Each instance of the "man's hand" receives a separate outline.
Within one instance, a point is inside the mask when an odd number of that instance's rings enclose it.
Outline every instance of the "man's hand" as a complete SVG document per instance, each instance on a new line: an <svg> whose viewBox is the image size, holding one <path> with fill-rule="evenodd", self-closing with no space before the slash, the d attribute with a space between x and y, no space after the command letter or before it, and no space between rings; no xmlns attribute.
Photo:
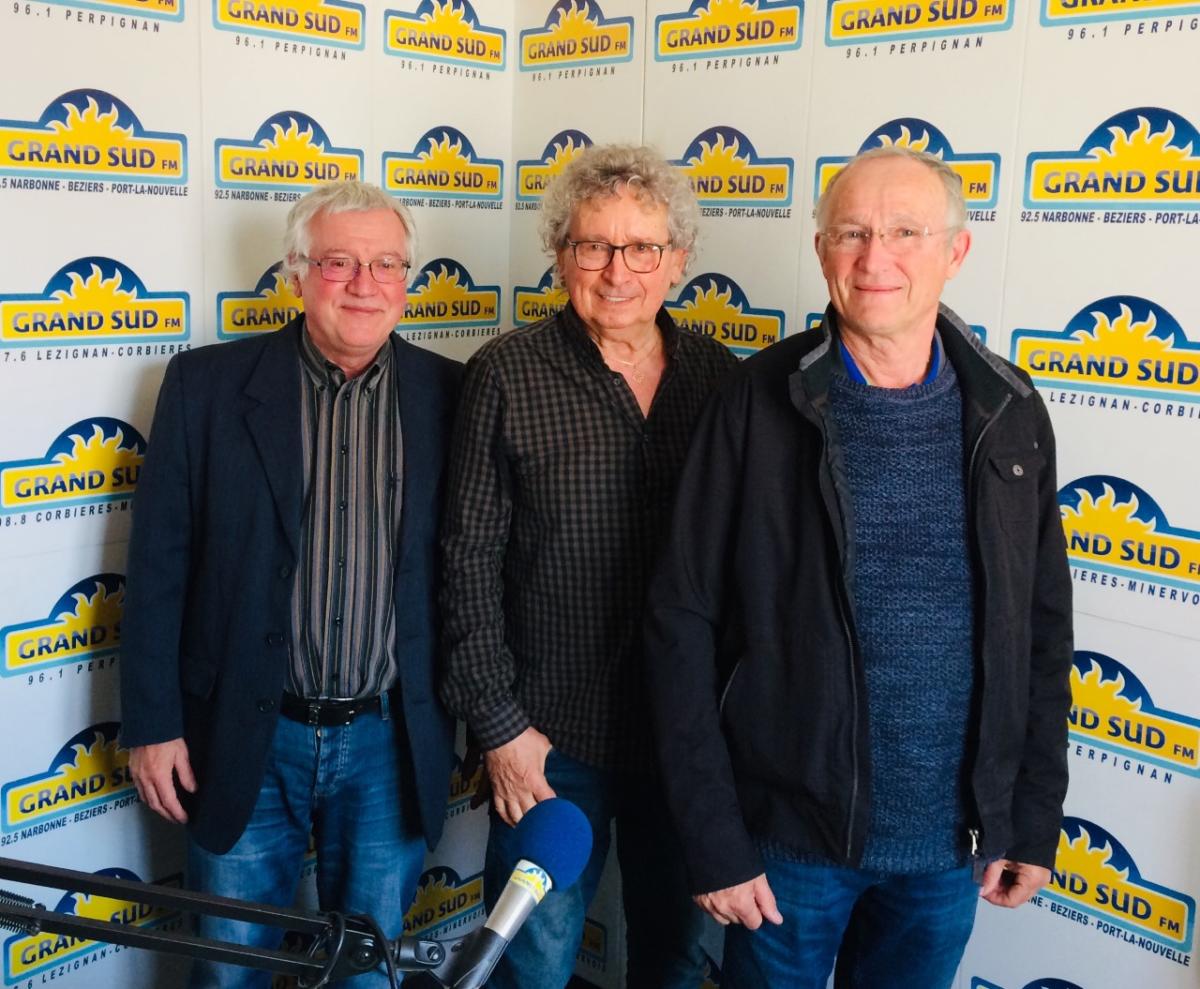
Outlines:
<svg viewBox="0 0 1200 989"><path fill-rule="evenodd" d="M985 869L980 896L988 902L1001 907L1014 908L1024 903L1046 885L1050 878L1050 869L1006 859L1001 859L989 864Z"/></svg>
<svg viewBox="0 0 1200 989"><path fill-rule="evenodd" d="M130 752L129 766L140 799L152 810L168 820L177 823L186 823L187 815L180 803L175 788L176 778L181 787L189 793L196 793L197 786L190 762L186 743L181 737L166 742L133 747Z"/></svg>
<svg viewBox="0 0 1200 989"><path fill-rule="evenodd" d="M552 747L548 738L532 726L509 742L485 753L485 767L491 784L493 804L500 818L507 824L514 827L529 809L542 800L555 797L555 792L549 785L544 775L546 757Z"/></svg>
<svg viewBox="0 0 1200 989"><path fill-rule="evenodd" d="M755 878L741 884L692 897L696 904L722 925L735 923L744 925L747 929L754 930L760 927L764 919L776 924L784 922L764 873Z"/></svg>

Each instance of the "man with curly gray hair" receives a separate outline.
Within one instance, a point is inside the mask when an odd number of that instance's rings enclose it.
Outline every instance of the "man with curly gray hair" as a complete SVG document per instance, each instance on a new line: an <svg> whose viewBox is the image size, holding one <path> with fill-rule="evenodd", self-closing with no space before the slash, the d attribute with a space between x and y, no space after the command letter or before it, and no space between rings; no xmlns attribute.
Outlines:
<svg viewBox="0 0 1200 989"><path fill-rule="evenodd" d="M469 363L452 448L443 548L447 660L442 680L442 698L467 724L484 757L492 798L492 823L485 870L486 899L494 904L516 858L511 828L535 803L558 794L578 804L590 819L597 844L580 881L570 889L552 891L509 947L489 986L561 989L571 977L587 907L601 875L614 819L628 930L628 987L694 988L701 979L701 914L689 899L651 755L640 643L644 589L693 424L714 383L736 360L711 338L678 329L664 307L667 293L681 279L695 243L697 208L685 177L646 147L593 146L574 158L546 192L541 230L570 300L564 310L545 321L507 333L482 348Z"/></svg>

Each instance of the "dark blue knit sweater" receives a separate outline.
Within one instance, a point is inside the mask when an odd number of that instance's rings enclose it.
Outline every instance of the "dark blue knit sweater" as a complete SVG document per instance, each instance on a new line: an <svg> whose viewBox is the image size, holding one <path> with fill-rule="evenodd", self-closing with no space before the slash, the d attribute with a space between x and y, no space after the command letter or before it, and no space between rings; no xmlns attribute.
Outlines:
<svg viewBox="0 0 1200 989"><path fill-rule="evenodd" d="M871 763L871 819L862 868L907 875L952 868L965 862L966 830L964 768L974 675L973 588L967 533L961 394L953 368L945 361L934 380L897 390L873 387L836 373L830 387L830 404L850 490L850 529L855 551L851 595L867 684Z"/></svg>

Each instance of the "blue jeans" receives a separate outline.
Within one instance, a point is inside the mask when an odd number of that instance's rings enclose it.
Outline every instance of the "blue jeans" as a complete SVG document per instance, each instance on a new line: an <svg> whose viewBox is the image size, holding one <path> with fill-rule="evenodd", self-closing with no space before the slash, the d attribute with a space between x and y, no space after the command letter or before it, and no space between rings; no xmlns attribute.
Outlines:
<svg viewBox="0 0 1200 989"><path fill-rule="evenodd" d="M660 789L654 781L593 768L552 750L547 758L546 777L556 793L578 805L587 817L595 835L592 854L577 884L564 890L555 889L536 907L502 957L488 983L489 989L564 989L571 977L581 940L586 910L597 888L609 848L610 822L615 820L618 863L623 877L622 890L627 932L627 989L696 989L700 984L705 957L699 943L706 917L689 898L678 841L669 822ZM485 862L485 897L489 911L503 890L516 861L511 829L493 814Z"/></svg>
<svg viewBox="0 0 1200 989"><path fill-rule="evenodd" d="M311 831L315 843L317 890L320 909L375 916L388 938L402 934L404 914L411 903L424 859L425 844L411 807L407 816L402 802L414 791L401 727L385 713L361 713L351 724L332 728L311 727L279 717L260 794L246 830L228 853L218 856L188 840L188 875L191 888L228 897L285 906L294 902ZM245 967L197 962L193 967L189 989L265 989L270 983L270 974ZM216 918L199 918L196 929L199 935L242 944L278 947L283 930ZM383 967L343 983L358 989L389 985Z"/></svg>
<svg viewBox="0 0 1200 989"><path fill-rule="evenodd" d="M726 932L722 989L824 989L837 956L837 989L950 989L973 925L979 892L970 867L927 875L893 876L841 867L800 864L767 857L765 871L784 921L779 927L766 921L756 932L734 924Z"/></svg>

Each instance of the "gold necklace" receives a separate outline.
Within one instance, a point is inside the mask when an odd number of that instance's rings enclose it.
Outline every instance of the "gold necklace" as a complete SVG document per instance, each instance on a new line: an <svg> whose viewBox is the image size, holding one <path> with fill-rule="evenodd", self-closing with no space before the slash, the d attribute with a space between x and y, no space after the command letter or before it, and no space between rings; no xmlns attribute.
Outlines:
<svg viewBox="0 0 1200 989"><path fill-rule="evenodd" d="M643 354L632 361L625 360L614 355L610 359L630 369L628 373L637 384L644 384L648 379L647 375L640 369L640 365L656 352L658 346L661 342L661 336L656 332L647 349ZM593 339L601 353L603 359L607 362L611 356L605 354L603 343L598 336L593 335Z"/></svg>

